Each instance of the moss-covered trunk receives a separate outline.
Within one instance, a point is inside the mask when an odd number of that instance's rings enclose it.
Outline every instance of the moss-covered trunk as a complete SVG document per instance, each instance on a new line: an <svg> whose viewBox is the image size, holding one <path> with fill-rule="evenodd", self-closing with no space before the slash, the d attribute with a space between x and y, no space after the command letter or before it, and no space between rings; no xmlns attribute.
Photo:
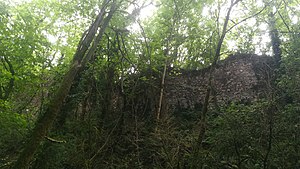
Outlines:
<svg viewBox="0 0 300 169"><path fill-rule="evenodd" d="M54 122L63 104L64 100L68 94L75 77L80 67L84 66L94 53L95 50L110 20L111 19L116 7L113 1L111 7L109 14L107 16L105 11L109 4L110 0L104 2L101 10L93 24L90 27L83 35L80 41L75 54L71 65L69 70L65 75L61 83L60 87L57 91L55 95L51 100L45 112L41 118L37 121L31 135L19 157L13 167L15 169L25 169L29 168L31 160L32 160L36 151ZM98 29L99 29L99 33L97 34Z"/></svg>

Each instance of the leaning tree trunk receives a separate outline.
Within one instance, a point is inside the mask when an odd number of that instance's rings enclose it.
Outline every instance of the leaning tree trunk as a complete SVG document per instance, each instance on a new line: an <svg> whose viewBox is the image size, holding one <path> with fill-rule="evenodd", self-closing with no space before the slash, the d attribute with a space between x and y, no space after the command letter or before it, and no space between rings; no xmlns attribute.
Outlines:
<svg viewBox="0 0 300 169"><path fill-rule="evenodd" d="M101 10L96 19L87 31L83 35L80 41L70 67L68 71L65 75L62 81L60 86L55 95L51 100L45 112L41 118L37 121L31 135L19 157L15 163L12 169L28 169L35 153L42 141L43 141L61 109L64 100L68 94L75 77L80 67L84 66L94 53L111 18L116 9L114 0L111 5L110 12L106 16L106 10L109 4L110 4L110 0L106 0L103 4Z"/></svg>
<svg viewBox="0 0 300 169"><path fill-rule="evenodd" d="M220 56L221 48L227 32L228 32L227 28L230 17L231 12L232 8L241 0L231 0L231 4L228 10L222 30L222 33L218 42L212 64L209 69L209 76L207 88L201 113L201 118L199 124L199 132L198 137L194 146L193 159L192 167L190 168L198 168L198 161L197 163L199 153L202 147L202 143L204 139L206 131L206 114L207 116L209 102L212 90L213 73L214 71Z"/></svg>

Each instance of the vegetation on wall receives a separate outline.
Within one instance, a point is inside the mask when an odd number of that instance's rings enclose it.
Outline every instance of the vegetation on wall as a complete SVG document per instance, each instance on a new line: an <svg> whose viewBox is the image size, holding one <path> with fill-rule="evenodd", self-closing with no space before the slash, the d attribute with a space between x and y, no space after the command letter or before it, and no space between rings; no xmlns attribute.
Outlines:
<svg viewBox="0 0 300 169"><path fill-rule="evenodd" d="M0 168L31 169L58 169L133 168L235 168L268 169L272 168L293 169L300 168L300 53L299 28L300 8L297 0L264 0L258 1L226 0L147 0L143 1L137 0L82 0L70 1L42 0L19 1L10 0L0 3L0 164ZM214 104L216 97L213 71L219 66L219 61L234 53L267 54L276 61L276 69L265 81L265 97L248 103L230 102L219 107ZM167 78L168 74L176 74L178 69L197 70L205 68L208 73L206 91L201 106L190 109L178 109L171 111L165 107Z"/></svg>

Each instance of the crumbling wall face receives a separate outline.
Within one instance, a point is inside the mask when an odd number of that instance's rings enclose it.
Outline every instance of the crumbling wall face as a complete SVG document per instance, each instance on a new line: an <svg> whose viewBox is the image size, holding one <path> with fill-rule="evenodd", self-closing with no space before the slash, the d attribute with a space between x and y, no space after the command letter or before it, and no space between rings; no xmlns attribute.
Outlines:
<svg viewBox="0 0 300 169"><path fill-rule="evenodd" d="M267 80L272 73L274 68L274 62L272 57L246 54L242 55L235 55L221 61L213 73L213 89L215 92L216 100L219 105L226 104L233 102L252 102L263 96L268 84ZM179 75L171 74L166 77L165 104L168 109L172 111L177 108L188 108L193 109L202 105L205 95L208 83L208 69L202 69L204 70L192 71L179 71ZM213 99L214 95L212 95L211 99Z"/></svg>

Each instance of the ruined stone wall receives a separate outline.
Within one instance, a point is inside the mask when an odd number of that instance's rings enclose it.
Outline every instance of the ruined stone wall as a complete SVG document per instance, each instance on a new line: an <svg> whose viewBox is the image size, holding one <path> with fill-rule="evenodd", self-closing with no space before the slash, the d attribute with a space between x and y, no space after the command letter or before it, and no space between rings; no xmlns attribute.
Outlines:
<svg viewBox="0 0 300 169"><path fill-rule="evenodd" d="M274 68L274 62L272 57L268 56L262 56L247 54L232 55L219 63L213 74L213 87L216 93L216 100L219 105L226 104L233 102L252 102L261 97L264 97L269 85L269 81L271 80ZM164 104L167 109L172 111L177 108L189 108L194 109L198 105L202 105L206 92L208 81L208 69L201 70L185 71L182 70L174 74L170 74L166 77L165 100Z"/></svg>

